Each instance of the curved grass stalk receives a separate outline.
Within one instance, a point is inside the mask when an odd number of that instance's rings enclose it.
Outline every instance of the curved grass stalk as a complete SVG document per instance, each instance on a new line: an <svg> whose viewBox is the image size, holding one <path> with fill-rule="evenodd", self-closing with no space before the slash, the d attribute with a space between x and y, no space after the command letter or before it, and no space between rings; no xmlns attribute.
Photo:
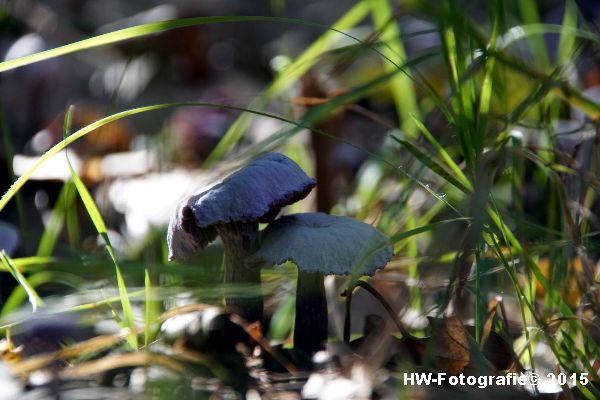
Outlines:
<svg viewBox="0 0 600 400"><path fill-rule="evenodd" d="M103 46L176 29L194 26L221 23L260 22L282 23L308 26L325 29L357 41L362 41L347 33L342 31L345 27L339 29L322 24L293 18L264 16L210 16L206 17L196 17L154 22L135 26L107 33L33 54L5 61L0 63L0 73L38 62L85 50ZM366 16L366 7L358 6L349 11L355 20Z"/></svg>

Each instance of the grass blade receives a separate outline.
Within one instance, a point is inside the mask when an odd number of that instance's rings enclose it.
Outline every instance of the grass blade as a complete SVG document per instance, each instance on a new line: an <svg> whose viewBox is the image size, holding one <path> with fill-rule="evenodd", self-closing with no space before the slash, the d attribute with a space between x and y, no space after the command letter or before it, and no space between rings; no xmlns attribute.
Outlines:
<svg viewBox="0 0 600 400"><path fill-rule="evenodd" d="M573 0L566 0L560 36L557 53L557 64L561 64L570 58L573 52L576 38L574 32L577 28L577 6Z"/></svg>
<svg viewBox="0 0 600 400"><path fill-rule="evenodd" d="M148 269L145 269L144 279L145 313L144 340L144 347L147 351L156 334L156 329L155 324L160 314L160 302L154 299L155 295Z"/></svg>
<svg viewBox="0 0 600 400"><path fill-rule="evenodd" d="M38 307L43 307L44 303L37 293L33 287L19 270L13 265L11 260L4 250L0 250L0 260L5 267L10 272L27 294L28 299L32 307L34 313Z"/></svg>
<svg viewBox="0 0 600 400"><path fill-rule="evenodd" d="M401 65L406 61L406 56L402 42L400 38L400 33L391 7L388 0L363 0L370 8L375 26L380 35L380 39L388 45L381 50L387 57L394 60L396 64ZM408 76L396 75L389 83L395 103L397 113L400 118L402 128L410 138L416 134L416 127L411 114L418 115L420 114L414 85ZM393 64L384 63L384 70L389 72L395 68Z"/></svg>
<svg viewBox="0 0 600 400"><path fill-rule="evenodd" d="M27 280L32 288L36 288L42 285L50 282L54 283L58 283L71 288L76 289L84 283L84 279L81 278L72 274L65 273L64 271L59 272L49 271L42 271L30 275ZM0 312L0 316L4 317L17 309L30 296L23 286L17 286L6 299Z"/></svg>
<svg viewBox="0 0 600 400"><path fill-rule="evenodd" d="M342 31L336 31L335 25L331 27L327 25L292 18L261 16L210 16L208 17L196 17L154 22L135 26L104 34L55 48L0 63L0 72L8 71L23 66L77 52L141 37L176 29L200 25L222 23L257 22L265 22L291 24L310 26L330 30L339 34L355 39ZM366 9L362 6L352 8L351 12L358 14L364 13L362 17L366 16Z"/></svg>
<svg viewBox="0 0 600 400"><path fill-rule="evenodd" d="M75 192L73 183L70 181L64 183L55 205L51 213L39 243L38 249L36 255L39 257L46 257L51 256L64 225L66 215L73 206L75 198L74 194Z"/></svg>
<svg viewBox="0 0 600 400"><path fill-rule="evenodd" d="M131 332L127 339L132 348L137 349L138 345L134 318L129 297L121 271L113 248L108 235L106 226L94 200L86 187L68 160L68 153L67 159L73 182L78 192L86 210L98 233L102 237L108 253L114 265L117 279L117 284L122 308L124 316L124 322ZM66 139L70 130L74 106L70 106L65 116L64 129L64 135Z"/></svg>
<svg viewBox="0 0 600 400"><path fill-rule="evenodd" d="M547 70L550 64L546 49L546 45L542 36L535 36L529 39L529 45L536 61L540 66L542 70ZM517 3L521 17L526 24L539 24L540 18L537 6L537 2L531 1L519 1Z"/></svg>
<svg viewBox="0 0 600 400"><path fill-rule="evenodd" d="M460 182L469 192L473 192L473 188L470 182L461 169L454 161L443 146L441 145L418 118L415 114L411 114L415 124L424 135L427 139L435 148L445 162L452 171L456 176Z"/></svg>

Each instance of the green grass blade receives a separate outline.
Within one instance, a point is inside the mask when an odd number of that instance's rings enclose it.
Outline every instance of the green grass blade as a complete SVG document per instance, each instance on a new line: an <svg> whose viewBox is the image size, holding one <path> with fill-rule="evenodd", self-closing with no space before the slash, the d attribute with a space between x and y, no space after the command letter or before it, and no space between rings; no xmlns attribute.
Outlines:
<svg viewBox="0 0 600 400"><path fill-rule="evenodd" d="M27 271L30 269L35 269L57 261L57 259L53 257L43 257L34 256L30 257L15 258L11 260L13 265L20 271ZM3 266L5 265L0 265L0 270L8 272L10 271Z"/></svg>
<svg viewBox="0 0 600 400"><path fill-rule="evenodd" d="M544 39L540 36L535 36L529 39L529 45L536 61L540 66L542 70L547 70L550 64ZM537 6L537 2L533 1L518 1L517 3L522 20L526 24L540 24L540 18Z"/></svg>
<svg viewBox="0 0 600 400"><path fill-rule="evenodd" d="M456 25L462 25L462 21L456 21L457 17L454 11L449 10L445 10L444 19L447 19L441 28L441 35L447 68L449 72L449 79L453 94L452 99L452 103L456 117L456 123L458 127L455 132L458 139L461 151L466 163L468 170L473 171L476 157L476 147L472 137L472 122L468 119L473 117L472 108L472 100L468 89L469 81L463 83L462 76L464 69L464 63L462 47L456 32Z"/></svg>
<svg viewBox="0 0 600 400"><path fill-rule="evenodd" d="M150 304L152 296L152 290L150 278L147 269L145 269L144 280L145 307L145 314L144 337L144 348L147 349L150 342L151 330L150 330L152 318L152 314Z"/></svg>
<svg viewBox="0 0 600 400"><path fill-rule="evenodd" d="M98 233L104 241L107 250L114 265L117 279L117 284L126 326L130 329L131 333L128 337L128 343L136 350L138 346L136 328L130 301L122 274L113 248L108 235L106 226L96 204L87 188L74 169L69 161L68 163L73 182L78 192L86 210ZM65 116L64 129L64 135L66 139L70 130L74 106L70 106Z"/></svg>
<svg viewBox="0 0 600 400"><path fill-rule="evenodd" d="M19 191L37 169L50 158L66 148L67 146L91 132L110 123L127 117L149 112L185 106L199 106L220 108L253 113L258 115L277 119L292 124L299 125L295 122L269 113L252 110L245 108L205 102L181 102L179 103L170 103L147 106L132 109L120 112L103 118L80 129L56 144L42 155L24 174L17 179L0 199L0 212L4 209L6 205Z"/></svg>
<svg viewBox="0 0 600 400"><path fill-rule="evenodd" d="M565 9L563 17L562 26L558 47L557 56L557 64L562 64L570 58L574 49L576 38L573 31L577 29L577 6L574 0L565 0Z"/></svg>
<svg viewBox="0 0 600 400"><path fill-rule="evenodd" d="M529 24L512 27L502 38L501 43L498 43L498 48L505 49L517 41L525 39L531 39L532 37L541 36L545 34L560 34L564 33L592 42L596 44L600 43L600 37L596 34L590 31L574 26L567 26L552 24L534 23L536 24ZM536 64L540 69L545 70L542 66L542 63L537 62L537 57L536 59ZM548 61L543 65L548 65Z"/></svg>
<svg viewBox="0 0 600 400"><path fill-rule="evenodd" d="M34 313L38 307L43 307L44 303L33 287L19 270L12 264L11 260L4 250L0 250L0 260L5 267L10 272L27 294L28 299L31 305Z"/></svg>
<svg viewBox="0 0 600 400"><path fill-rule="evenodd" d="M85 281L81 278L75 275L66 273L63 271L59 272L47 271L43 271L29 275L27 280L32 288L36 288L42 285L50 282L55 283L59 283L65 286L75 289L79 288ZM0 316L4 317L17 309L30 296L23 286L17 286L6 299L0 312Z"/></svg>
<svg viewBox="0 0 600 400"><path fill-rule="evenodd" d="M313 123L327 116L329 112L343 104L357 99L364 95L377 86L384 83L400 70L377 77L345 94L338 97L313 110L299 122L298 122L269 113L246 108L207 102L183 102L159 104L134 108L107 116L76 131L59 142L47 151L21 176L17 179L0 199L0 213L6 205L19 191L32 175L42 164L72 143L93 131L112 122L128 117L150 112L186 106L213 107L254 114L279 120L294 125L292 130L281 134L281 138L300 131L304 128L310 128ZM438 51L430 51L413 60L408 61L405 65L416 65L437 55Z"/></svg>
<svg viewBox="0 0 600 400"><path fill-rule="evenodd" d="M388 0L363 0L370 8L375 26L380 35L380 39L388 45L381 50L387 57L394 60L396 64L401 65L406 61L406 56L403 44L400 38L400 33L391 7ZM402 75L397 75L389 82L395 104L397 113L400 118L402 128L410 138L416 134L416 128L410 115L413 114L418 116L420 114L414 85L410 77ZM390 71L396 68L392 65L384 62L384 70Z"/></svg>
<svg viewBox="0 0 600 400"><path fill-rule="evenodd" d="M445 166L435 159L425 150L420 148L417 144L406 139L401 139L392 134L391 138L401 145L423 164L446 181L465 193L469 193L472 189L464 185L461 180L452 175L452 171L448 171Z"/></svg>
<svg viewBox="0 0 600 400"><path fill-rule="evenodd" d="M485 57L485 71L483 81L481 86L480 105L478 115L478 134L480 146L482 146L485 141L487 130L487 124L492 98L493 80L493 74L495 63L495 57ZM490 49L495 49L498 36L500 21L500 17L503 13L502 0L497 0L494 15L492 33L487 48Z"/></svg>
<svg viewBox="0 0 600 400"><path fill-rule="evenodd" d="M66 215L73 206L75 198L75 188L72 182L69 181L64 184L59 194L58 198L49 218L39 243L36 255L39 257L46 257L51 256L64 225Z"/></svg>
<svg viewBox="0 0 600 400"><path fill-rule="evenodd" d="M468 189L471 193L473 190L471 183L458 165L454 161L443 146L441 145L418 118L416 115L411 114L415 124L427 139L435 148L438 153L456 176L463 186Z"/></svg>
<svg viewBox="0 0 600 400"><path fill-rule="evenodd" d="M149 273L148 269L145 269L144 280L144 292L145 300L144 304L145 308L144 343L144 347L147 351L156 334L156 329L155 325L159 315L160 315L160 301L155 300L155 293Z"/></svg>
<svg viewBox="0 0 600 400"><path fill-rule="evenodd" d="M406 231L400 232L395 234L390 237L389 242L390 243L394 244L401 241L413 236L416 235L433 230L439 227L449 224L457 222L470 222L470 218L460 217L461 218L456 218L439 221L420 226Z"/></svg>
<svg viewBox="0 0 600 400"><path fill-rule="evenodd" d="M364 252L360 258L354 266L349 278L349 286L350 288L354 287L355 283L360 277L359 271L362 271L362 267L372 254L390 245L393 245L403 240L405 240L419 234L433 230L438 227L457 222L469 222L470 218L459 217L461 218L457 218L439 221L400 232L393 235L385 242L378 245L372 246Z"/></svg>
<svg viewBox="0 0 600 400"><path fill-rule="evenodd" d="M54 58L84 50L107 45L171 30L200 25L222 23L257 22L265 22L302 25L325 29L355 39L340 30L350 28L344 25L336 31L336 25L331 26L292 18L261 16L211 16L207 17L196 17L155 22L139 25L100 35L73 43L30 55L6 61L0 63L0 73L37 62ZM346 16L351 17L360 17L358 23L366 14L366 9L361 5L357 5Z"/></svg>

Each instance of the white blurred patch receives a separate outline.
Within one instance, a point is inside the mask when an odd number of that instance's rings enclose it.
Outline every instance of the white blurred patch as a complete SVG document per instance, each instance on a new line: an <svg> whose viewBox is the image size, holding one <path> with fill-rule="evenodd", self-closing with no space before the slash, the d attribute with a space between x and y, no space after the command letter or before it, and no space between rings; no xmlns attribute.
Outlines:
<svg viewBox="0 0 600 400"><path fill-rule="evenodd" d="M159 227L168 223L178 204L186 195L190 195L192 190L197 190L208 184L208 178L180 169L169 172L149 174L143 177L118 179L109 187L109 199L115 209L125 215L126 227L126 234L130 239L139 240L143 238L152 227Z"/></svg>
<svg viewBox="0 0 600 400"><path fill-rule="evenodd" d="M146 150L141 150L137 151L110 154L102 158L100 165L103 176L115 178L119 177L141 175L150 171L153 170L157 163L156 155Z"/></svg>
<svg viewBox="0 0 600 400"><path fill-rule="evenodd" d="M143 91L156 72L157 66L156 60L150 56L146 55L130 60L132 61L121 60L111 63L103 72L98 72L93 75L91 79L90 86L95 87L97 81L101 79L105 93L117 93L118 98L125 101L130 101Z"/></svg>
<svg viewBox="0 0 600 400"><path fill-rule="evenodd" d="M524 132L522 129L514 128L516 129L511 129L509 133L511 137L512 137L518 140L523 141L524 137L525 137Z"/></svg>
<svg viewBox="0 0 600 400"><path fill-rule="evenodd" d="M34 171L29 179L34 180L57 180L66 181L71 179L71 172L67 162L65 150L62 150L48 159ZM13 159L13 170L16 176L22 176L38 161L40 157L36 156L35 157L16 154ZM73 151L69 151L69 160L74 170L80 175L82 168L82 161Z"/></svg>
<svg viewBox="0 0 600 400"><path fill-rule="evenodd" d="M276 119L264 116L256 116L254 119L252 124L246 135L251 141L253 143L260 143L282 130L286 126L283 122Z"/></svg>
<svg viewBox="0 0 600 400"><path fill-rule="evenodd" d="M45 50L45 43L42 37L36 33L31 33L23 36L14 42L10 47L7 52L4 58L5 61L22 57L26 56Z"/></svg>
<svg viewBox="0 0 600 400"><path fill-rule="evenodd" d="M526 36L525 30L520 26L515 26L508 30L504 35L500 36L497 40L497 47L501 49L505 48L517 41L520 40Z"/></svg>
<svg viewBox="0 0 600 400"><path fill-rule="evenodd" d="M2 398L8 400L21 398L23 395L23 390L21 384L17 378L11 373L7 365L4 363L0 365L0 384L2 388Z"/></svg>
<svg viewBox="0 0 600 400"><path fill-rule="evenodd" d="M34 135L30 142L31 150L37 154L41 154L48 150L54 143L54 139L52 133L49 129L43 129Z"/></svg>
<svg viewBox="0 0 600 400"><path fill-rule="evenodd" d="M330 400L361 399L367 399L371 398L373 384L371 375L364 365L358 363L351 366L349 378L335 373L312 373L302 390L302 397L308 399Z"/></svg>

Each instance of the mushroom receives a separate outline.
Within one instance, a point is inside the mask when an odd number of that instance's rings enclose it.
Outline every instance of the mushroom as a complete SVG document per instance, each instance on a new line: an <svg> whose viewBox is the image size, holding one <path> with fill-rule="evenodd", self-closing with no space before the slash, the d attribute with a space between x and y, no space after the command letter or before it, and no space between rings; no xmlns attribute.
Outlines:
<svg viewBox="0 0 600 400"><path fill-rule="evenodd" d="M225 272L225 283L236 285L243 284L260 286L260 265L247 263L248 256L257 250L259 241L258 224L272 221L283 207L306 197L315 185L315 180L307 176L301 168L286 156L276 153L268 153L237 171L209 190L189 198L179 206L169 225L167 238L170 260L184 261L204 248L219 235L223 243L226 263ZM226 305L236 307L247 320L256 321L262 319L262 294L244 299L226 292L225 299Z"/></svg>
<svg viewBox="0 0 600 400"><path fill-rule="evenodd" d="M306 213L285 216L271 223L263 232L261 247L252 257L258 260L276 265L291 261L297 265L298 271L294 336L294 348L310 354L322 348L322 344L327 338L328 319L324 285L324 275L332 274L339 275L354 273L361 275L373 275L376 269L384 267L393 255L393 248L387 243L388 237L370 225L348 217L334 216L322 213Z"/></svg>

